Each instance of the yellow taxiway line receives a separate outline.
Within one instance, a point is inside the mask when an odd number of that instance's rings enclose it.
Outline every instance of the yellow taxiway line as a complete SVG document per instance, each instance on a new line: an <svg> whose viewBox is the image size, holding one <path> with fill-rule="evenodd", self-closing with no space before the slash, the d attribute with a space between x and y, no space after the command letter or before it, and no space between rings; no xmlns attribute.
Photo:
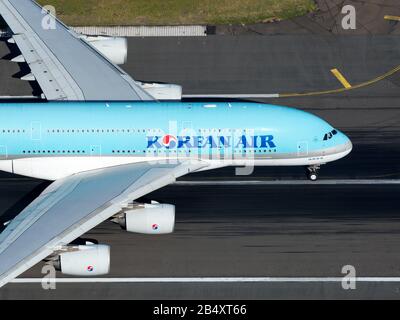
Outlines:
<svg viewBox="0 0 400 320"><path fill-rule="evenodd" d="M279 94L279 97L290 97L311 96L319 95L332 94L339 93L351 90L353 90L369 86L387 78L392 75L400 71L400 65L380 76L370 80L354 85L349 88L344 87L342 88L330 90L320 91L311 92L299 93L283 93Z"/></svg>
<svg viewBox="0 0 400 320"><path fill-rule="evenodd" d="M340 72L339 70L335 68L330 70L333 75L339 80L344 87L348 89L352 87L348 81L346 79Z"/></svg>
<svg viewBox="0 0 400 320"><path fill-rule="evenodd" d="M385 15L384 18L386 20L396 21L400 21L400 16Z"/></svg>

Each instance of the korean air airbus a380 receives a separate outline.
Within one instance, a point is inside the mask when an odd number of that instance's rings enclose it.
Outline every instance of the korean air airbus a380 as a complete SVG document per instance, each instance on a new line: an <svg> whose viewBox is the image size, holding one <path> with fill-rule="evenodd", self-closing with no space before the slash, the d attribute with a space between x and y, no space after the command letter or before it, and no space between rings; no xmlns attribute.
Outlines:
<svg viewBox="0 0 400 320"><path fill-rule="evenodd" d="M174 231L175 206L153 202L144 205L136 200L155 190L174 182L178 178L192 172L229 166L304 166L308 168L310 180L316 180L319 166L339 159L351 152L352 144L345 135L317 116L292 108L246 102L230 103L181 103L181 86L137 82L113 63L122 62L126 56L126 47L122 39L106 38L94 39L78 35L30 0L0 0L0 13L10 28L9 42L16 45L21 53L12 60L26 63L32 71L24 79L36 80L43 92L42 99L48 102L0 104L0 170L21 175L54 181L40 195L7 225L0 235L0 287L42 260L53 265L65 274L83 276L108 274L110 266L110 249L108 245L91 243L77 244L75 240L105 220L110 219L128 231L149 234L164 234ZM43 29L42 18L54 19L55 28ZM166 102L160 100L179 100Z"/></svg>
<svg viewBox="0 0 400 320"><path fill-rule="evenodd" d="M308 166L310 180L316 180L316 169L322 164L337 160L347 155L352 150L352 144L345 135L317 116L292 108L253 103L193 103L171 102L98 102L94 103L57 102L51 103L17 104L2 104L0 110L0 119L6 119L0 126L0 170L32 177L50 180L56 180L84 171L126 164L139 163L145 161L200 160L207 164L206 170L228 165L267 166Z"/></svg>

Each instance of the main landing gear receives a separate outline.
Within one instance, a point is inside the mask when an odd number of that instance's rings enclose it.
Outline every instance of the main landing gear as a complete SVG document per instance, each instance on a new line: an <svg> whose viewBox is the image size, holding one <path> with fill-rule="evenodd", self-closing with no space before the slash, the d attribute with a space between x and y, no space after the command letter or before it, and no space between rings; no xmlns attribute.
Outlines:
<svg viewBox="0 0 400 320"><path fill-rule="evenodd" d="M306 173L309 180L314 181L316 181L318 178L318 171L320 168L320 166L318 165L315 165L307 167L307 173Z"/></svg>

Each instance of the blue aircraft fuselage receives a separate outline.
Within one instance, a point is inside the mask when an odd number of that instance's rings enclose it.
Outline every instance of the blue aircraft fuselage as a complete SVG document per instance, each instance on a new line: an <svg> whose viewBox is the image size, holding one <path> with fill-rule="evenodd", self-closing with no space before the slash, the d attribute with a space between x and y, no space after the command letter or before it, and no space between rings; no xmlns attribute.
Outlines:
<svg viewBox="0 0 400 320"><path fill-rule="evenodd" d="M336 160L348 154L352 147L350 140L342 133L320 118L312 114L292 108L248 102L228 103L139 102L53 102L51 103L13 103L0 105L0 169L11 172L49 179L62 177L64 174L54 176L39 172L40 160L43 166L51 166L50 171L71 172L64 168L58 168L54 158L69 159L72 167L76 166L76 170L83 170L79 164L85 158L83 168L92 169L87 163L91 159L97 163L93 168L101 167L99 158L108 158L107 165L119 164L123 157L125 162L162 158L198 158L210 161L229 161L233 165L238 164L241 160L250 158L257 165L314 165ZM112 158L119 159L114 164ZM58 162L63 165L67 162Z"/></svg>

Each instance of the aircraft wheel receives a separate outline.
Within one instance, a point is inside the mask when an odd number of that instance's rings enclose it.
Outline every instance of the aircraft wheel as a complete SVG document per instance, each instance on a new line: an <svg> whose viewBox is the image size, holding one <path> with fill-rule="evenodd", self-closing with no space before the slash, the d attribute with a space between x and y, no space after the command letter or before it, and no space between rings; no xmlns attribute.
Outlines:
<svg viewBox="0 0 400 320"><path fill-rule="evenodd" d="M314 181L316 181L318 178L318 176L316 172L310 172L308 176L309 180Z"/></svg>

